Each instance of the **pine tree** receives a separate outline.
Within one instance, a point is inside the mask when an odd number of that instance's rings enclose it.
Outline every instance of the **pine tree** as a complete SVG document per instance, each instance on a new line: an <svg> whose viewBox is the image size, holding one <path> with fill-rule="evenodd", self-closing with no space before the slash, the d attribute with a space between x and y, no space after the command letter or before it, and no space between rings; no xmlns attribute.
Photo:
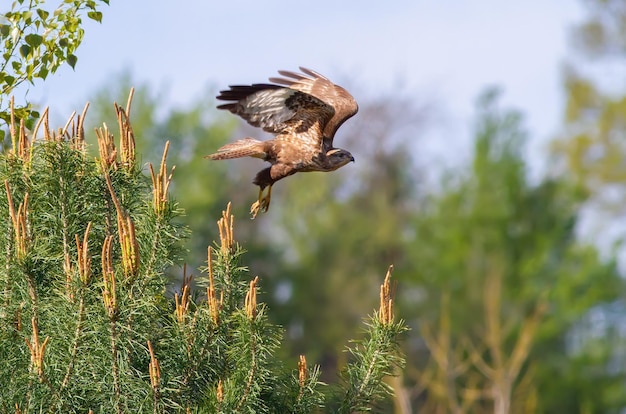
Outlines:
<svg viewBox="0 0 626 414"><path fill-rule="evenodd" d="M130 120L132 92L125 108L115 105L120 137L118 144L106 125L97 130L99 157L95 160L87 155L83 123L87 109L56 132L49 128L46 110L30 137L23 124L11 119L12 150L0 156L0 174L7 197L0 198L0 225L5 235L1 240L0 277L0 356L0 413L51 412L131 412L306 413L325 408L343 412L370 411L392 390L382 381L404 364L397 341L406 326L394 319L390 269L381 288L381 306L367 324L366 335L348 349L352 357L344 375L344 382L331 389L319 381L319 366L310 367L303 355L296 364L275 360L282 340L282 329L268 322L266 305L256 302L261 279L250 277L243 258L245 251L233 238L234 219L228 206L218 222L220 240L208 249L207 264L197 279L185 273L180 287L169 287L164 271L179 263L187 230L174 223L183 210L167 195L175 168L167 168L167 143L158 170L149 165L150 178L139 169ZM35 140L40 129L44 138Z"/></svg>

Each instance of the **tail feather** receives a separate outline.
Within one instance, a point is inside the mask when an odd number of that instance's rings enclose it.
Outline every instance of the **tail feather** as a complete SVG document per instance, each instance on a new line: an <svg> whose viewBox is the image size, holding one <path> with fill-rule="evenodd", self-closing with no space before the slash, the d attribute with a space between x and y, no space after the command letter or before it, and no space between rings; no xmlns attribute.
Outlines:
<svg viewBox="0 0 626 414"><path fill-rule="evenodd" d="M218 160L238 158L247 156L264 159L268 156L265 150L264 142L251 138L245 138L225 145L218 149L218 151L205 157L214 160Z"/></svg>

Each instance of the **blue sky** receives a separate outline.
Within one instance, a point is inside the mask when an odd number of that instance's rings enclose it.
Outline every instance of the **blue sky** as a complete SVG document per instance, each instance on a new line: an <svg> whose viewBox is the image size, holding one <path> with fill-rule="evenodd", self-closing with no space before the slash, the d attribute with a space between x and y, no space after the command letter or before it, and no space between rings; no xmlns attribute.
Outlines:
<svg viewBox="0 0 626 414"><path fill-rule="evenodd" d="M180 1L148 0L112 1L110 6L103 6L103 24L89 22L85 27L85 39L77 53L79 58L75 71L65 67L44 83L39 83L29 94L30 100L53 109L54 113L65 114L81 107L106 80L126 69L130 70L136 79L167 90L171 105L183 105L206 91L208 85L217 88L236 83L263 82L279 69L295 69L300 65L312 68L333 79L347 79L365 85L368 94L386 93L401 84L404 91L435 100L444 114L437 135L446 140L467 137L475 98L485 86L496 84L505 88L505 102L524 111L536 150L557 131L563 105L561 67L567 55L567 37L570 27L584 15L577 0L531 0L511 2L498 0L350 1L322 0L298 3L279 0L214 2L201 0Z"/></svg>

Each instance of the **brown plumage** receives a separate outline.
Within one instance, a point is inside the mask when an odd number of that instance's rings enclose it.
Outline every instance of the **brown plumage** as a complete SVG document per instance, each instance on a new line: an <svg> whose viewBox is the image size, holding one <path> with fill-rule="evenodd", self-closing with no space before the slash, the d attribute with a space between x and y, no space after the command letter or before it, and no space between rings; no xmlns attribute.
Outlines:
<svg viewBox="0 0 626 414"><path fill-rule="evenodd" d="M270 203L272 186L276 181L298 172L323 171L333 171L355 160L348 151L333 147L333 138L338 128L349 118L356 114L358 107L354 99L347 91L316 72L300 67L301 73L278 71L284 77L270 78L271 84L256 84L245 86L232 86L218 95L217 99L230 102L217 106L240 116L250 124L275 135L274 139L261 141L248 137L223 146L215 153L206 157L215 160L238 158L248 156L262 159L272 164L257 174L253 182L260 187L259 198L251 207L251 213L255 218L259 211L267 211ZM262 194L267 187L267 194Z"/></svg>

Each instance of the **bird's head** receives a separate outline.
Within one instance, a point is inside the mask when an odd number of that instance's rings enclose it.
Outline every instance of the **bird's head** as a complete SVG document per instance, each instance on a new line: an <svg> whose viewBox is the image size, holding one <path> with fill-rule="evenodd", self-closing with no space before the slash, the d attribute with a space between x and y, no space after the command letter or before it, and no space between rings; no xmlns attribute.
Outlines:
<svg viewBox="0 0 626 414"><path fill-rule="evenodd" d="M331 170L335 170L351 162L355 162L354 158L351 153L343 149L336 148L329 150L326 154Z"/></svg>

